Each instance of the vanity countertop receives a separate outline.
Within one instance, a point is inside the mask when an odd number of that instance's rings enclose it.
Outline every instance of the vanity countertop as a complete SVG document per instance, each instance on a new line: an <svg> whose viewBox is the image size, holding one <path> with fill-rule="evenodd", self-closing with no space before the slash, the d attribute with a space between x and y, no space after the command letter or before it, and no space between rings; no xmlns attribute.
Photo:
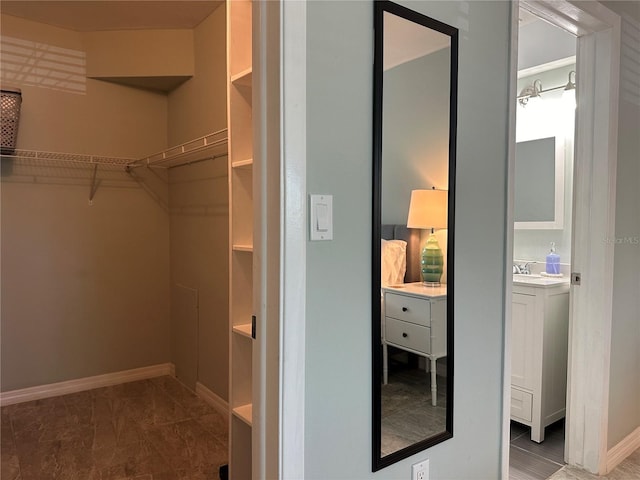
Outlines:
<svg viewBox="0 0 640 480"><path fill-rule="evenodd" d="M569 284L570 280L568 276L556 277L549 277L538 275L513 274L513 285L528 286L540 288L546 288L565 284Z"/></svg>

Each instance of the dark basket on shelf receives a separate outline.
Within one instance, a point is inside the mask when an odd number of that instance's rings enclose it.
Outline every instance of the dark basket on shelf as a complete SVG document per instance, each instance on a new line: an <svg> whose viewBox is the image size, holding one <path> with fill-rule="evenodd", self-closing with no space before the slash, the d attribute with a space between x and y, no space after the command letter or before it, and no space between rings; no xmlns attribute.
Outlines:
<svg viewBox="0 0 640 480"><path fill-rule="evenodd" d="M20 89L3 89L1 91L1 111L0 115L1 121L1 132L0 136L1 150L1 154L6 155L12 155L15 151L22 98Z"/></svg>

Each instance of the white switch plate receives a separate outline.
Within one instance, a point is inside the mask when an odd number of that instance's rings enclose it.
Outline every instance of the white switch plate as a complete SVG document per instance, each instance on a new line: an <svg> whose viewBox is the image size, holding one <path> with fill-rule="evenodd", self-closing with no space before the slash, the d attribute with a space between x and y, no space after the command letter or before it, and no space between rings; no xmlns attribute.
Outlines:
<svg viewBox="0 0 640 480"><path fill-rule="evenodd" d="M427 459L412 465L412 475L411 480L429 480L429 460Z"/></svg>
<svg viewBox="0 0 640 480"><path fill-rule="evenodd" d="M311 194L310 197L310 238L312 241L323 240L332 240L333 238L332 200L332 195Z"/></svg>

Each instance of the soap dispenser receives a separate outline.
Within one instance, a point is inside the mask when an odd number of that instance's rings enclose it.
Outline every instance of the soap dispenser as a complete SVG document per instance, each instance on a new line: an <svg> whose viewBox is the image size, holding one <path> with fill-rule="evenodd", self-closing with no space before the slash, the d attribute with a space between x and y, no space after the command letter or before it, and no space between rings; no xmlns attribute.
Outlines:
<svg viewBox="0 0 640 480"><path fill-rule="evenodd" d="M559 255L555 253L555 242L551 242L550 252L546 257L546 273L552 275L560 275L560 259Z"/></svg>

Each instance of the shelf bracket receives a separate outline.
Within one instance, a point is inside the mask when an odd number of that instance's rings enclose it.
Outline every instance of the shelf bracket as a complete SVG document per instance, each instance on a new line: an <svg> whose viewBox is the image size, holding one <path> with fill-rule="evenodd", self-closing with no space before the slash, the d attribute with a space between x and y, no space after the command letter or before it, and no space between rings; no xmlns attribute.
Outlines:
<svg viewBox="0 0 640 480"><path fill-rule="evenodd" d="M89 197L89 205L93 205L93 199L97 190L99 182L96 182L98 165L94 163L90 188Z"/></svg>

